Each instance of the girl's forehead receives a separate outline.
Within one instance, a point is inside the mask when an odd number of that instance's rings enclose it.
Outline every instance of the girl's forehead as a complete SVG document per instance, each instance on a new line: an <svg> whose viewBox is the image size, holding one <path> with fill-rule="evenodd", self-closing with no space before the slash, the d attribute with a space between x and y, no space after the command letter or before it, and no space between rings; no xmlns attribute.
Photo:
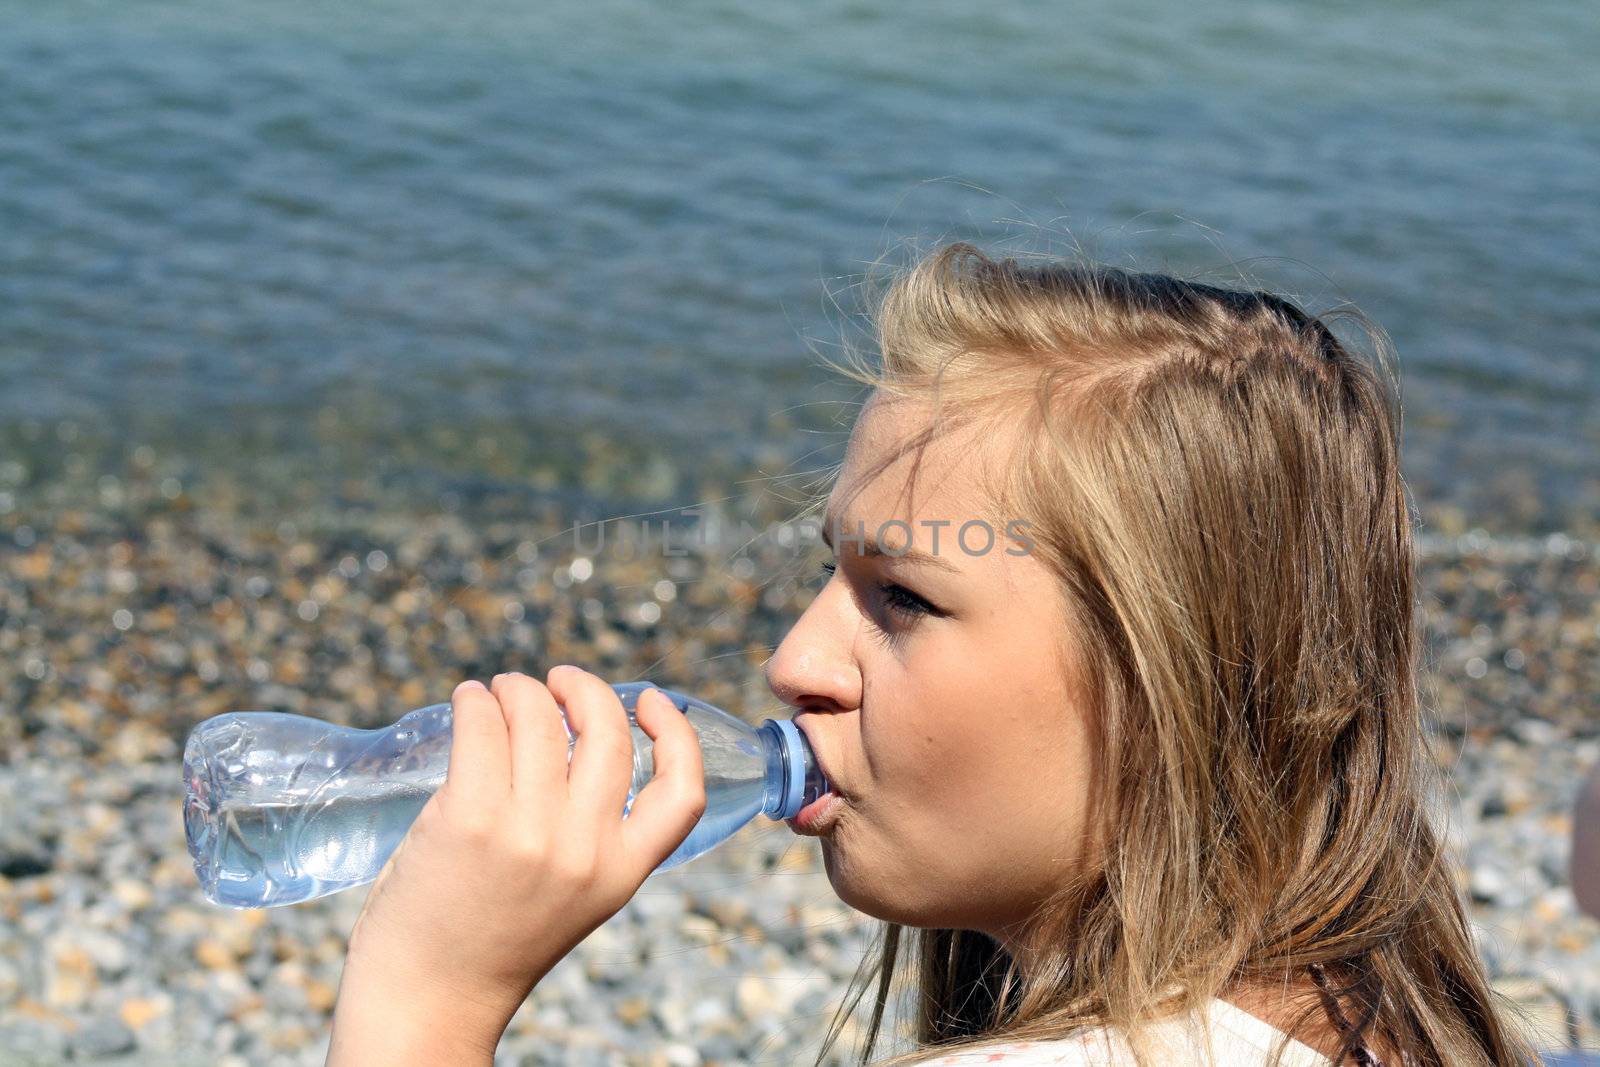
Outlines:
<svg viewBox="0 0 1600 1067"><path fill-rule="evenodd" d="M828 514L907 519L922 511L949 513L964 511L975 514L989 505L985 486L991 484L995 464L1001 454L996 428L975 423L941 432L922 442L918 438L932 425L932 405L912 398L885 398L875 393L858 417L829 500Z"/></svg>

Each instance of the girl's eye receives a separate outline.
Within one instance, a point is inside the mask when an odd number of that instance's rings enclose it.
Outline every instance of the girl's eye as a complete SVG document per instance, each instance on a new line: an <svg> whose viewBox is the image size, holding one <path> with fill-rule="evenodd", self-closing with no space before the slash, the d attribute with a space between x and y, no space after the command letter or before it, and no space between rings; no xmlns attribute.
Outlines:
<svg viewBox="0 0 1600 1067"><path fill-rule="evenodd" d="M943 614L928 601L897 583L881 582L876 585L879 592L883 597L885 604L892 610L911 619L915 619L925 615L938 615ZM836 573L837 565L832 561L826 561L820 567L829 579Z"/></svg>
<svg viewBox="0 0 1600 1067"><path fill-rule="evenodd" d="M894 582L878 582L878 590L883 596L883 603L898 613L914 619L930 614L939 614L939 610L911 590ZM822 572L831 578L839 566L830 559L822 567Z"/></svg>
<svg viewBox="0 0 1600 1067"><path fill-rule="evenodd" d="M912 618L917 618L927 614L937 614L935 610L925 599L895 583L880 583L879 588L885 599L885 602L892 610Z"/></svg>

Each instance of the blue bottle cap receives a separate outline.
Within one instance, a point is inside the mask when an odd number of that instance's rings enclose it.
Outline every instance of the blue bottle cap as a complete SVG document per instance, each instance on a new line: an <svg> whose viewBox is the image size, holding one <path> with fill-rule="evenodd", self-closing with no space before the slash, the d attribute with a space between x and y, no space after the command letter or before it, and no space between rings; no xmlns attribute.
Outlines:
<svg viewBox="0 0 1600 1067"><path fill-rule="evenodd" d="M787 763L786 786L781 808L774 818L781 820L790 818L797 814L807 801L805 794L805 766L804 751L805 739L791 719L772 719L785 743L784 747Z"/></svg>

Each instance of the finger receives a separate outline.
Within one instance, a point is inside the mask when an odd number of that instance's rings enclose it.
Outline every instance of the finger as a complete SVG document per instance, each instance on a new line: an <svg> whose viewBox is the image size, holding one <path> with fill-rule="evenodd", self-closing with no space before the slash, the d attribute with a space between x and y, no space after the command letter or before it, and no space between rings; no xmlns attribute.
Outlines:
<svg viewBox="0 0 1600 1067"><path fill-rule="evenodd" d="M567 713L567 720L577 739L567 775L569 817L585 820L594 828L620 822L634 772L634 749L629 720L617 694L605 680L578 668L564 665L552 668L548 675L548 688Z"/></svg>
<svg viewBox="0 0 1600 1067"><path fill-rule="evenodd" d="M550 691L539 681L518 671L495 676L490 689L499 698L509 731L510 763L510 784L513 795L529 801L536 807L535 815L542 818L550 818L552 806L565 804L567 793L569 738L560 707Z"/></svg>
<svg viewBox="0 0 1600 1067"><path fill-rule="evenodd" d="M452 794L470 800L500 802L508 790L510 765L509 742L504 717L497 698L479 682L470 680L459 684L452 694L452 734L446 785Z"/></svg>
<svg viewBox="0 0 1600 1067"><path fill-rule="evenodd" d="M707 801L702 750L698 735L687 716L658 688L642 692L635 707L637 722L654 743L654 776L638 793L621 831L622 846L632 862L647 873L654 870L685 841L705 812Z"/></svg>

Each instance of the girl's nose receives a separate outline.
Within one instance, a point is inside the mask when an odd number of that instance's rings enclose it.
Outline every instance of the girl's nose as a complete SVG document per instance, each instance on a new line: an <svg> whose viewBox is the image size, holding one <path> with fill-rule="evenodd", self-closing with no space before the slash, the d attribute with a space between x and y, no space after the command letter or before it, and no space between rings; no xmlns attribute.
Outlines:
<svg viewBox="0 0 1600 1067"><path fill-rule="evenodd" d="M786 638L767 665L766 673L769 689L784 703L797 709L824 707L839 710L853 710L859 706L861 689L858 672L846 665L831 661L809 649L798 649Z"/></svg>
<svg viewBox="0 0 1600 1067"><path fill-rule="evenodd" d="M833 609L832 599L825 588L785 637L765 666L766 681L773 693L788 705L800 709L820 707L836 710L853 710L859 707L862 687L860 671L851 654L855 626ZM848 596L836 599L848 601Z"/></svg>

